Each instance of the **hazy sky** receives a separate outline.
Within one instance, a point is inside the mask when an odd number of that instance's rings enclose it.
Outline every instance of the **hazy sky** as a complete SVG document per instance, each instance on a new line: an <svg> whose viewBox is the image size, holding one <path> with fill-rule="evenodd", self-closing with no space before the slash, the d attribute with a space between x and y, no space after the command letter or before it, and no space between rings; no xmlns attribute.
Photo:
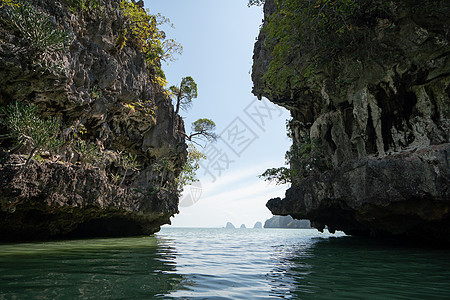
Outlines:
<svg viewBox="0 0 450 300"><path fill-rule="evenodd" d="M192 76L198 85L199 96L190 110L181 114L185 121L186 131L190 131L190 124L199 118L210 118L217 124L217 132L221 137L216 143L207 145L203 150L208 157L198 172L199 182L192 187L188 187L180 200L180 214L172 219L173 226L192 227L223 227L227 222L231 222L236 226L245 225L250 228L258 221L263 222L272 215L265 206L266 201L273 197L283 196L287 186L275 186L256 177L268 168L284 165L284 154L290 145L290 141L286 136L285 121L290 117L288 112L266 100L258 101L251 93L252 86L251 74L253 46L263 17L261 7L247 8L247 0L229 0L225 1L211 0L145 0L145 7L150 9L151 13L160 13L170 19L176 28L164 27L168 38L174 38L183 45L184 51L177 61L162 66L171 85L178 84L183 76Z"/></svg>

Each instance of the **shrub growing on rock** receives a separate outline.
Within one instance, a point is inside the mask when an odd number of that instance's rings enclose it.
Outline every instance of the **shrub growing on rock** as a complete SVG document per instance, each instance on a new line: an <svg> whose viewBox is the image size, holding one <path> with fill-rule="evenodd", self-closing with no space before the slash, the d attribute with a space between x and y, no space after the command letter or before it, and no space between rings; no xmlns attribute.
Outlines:
<svg viewBox="0 0 450 300"><path fill-rule="evenodd" d="M44 150L52 152L56 152L58 148L63 144L60 138L59 140L60 126L58 120L55 118L41 119L38 114L37 106L33 104L24 104L19 102L15 102L2 109L3 118L2 122L6 127L9 132L7 136L15 139L19 145L27 146L31 149L27 160L24 167L28 165L32 157L40 151Z"/></svg>
<svg viewBox="0 0 450 300"><path fill-rule="evenodd" d="M21 33L22 37L26 40L30 47L32 52L36 56L40 56L43 58L52 53L64 49L70 41L68 34L64 31L57 29L55 24L52 23L48 15L42 12L38 12L28 1L21 1L14 5L9 5L6 11L9 20L14 27Z"/></svg>
<svg viewBox="0 0 450 300"><path fill-rule="evenodd" d="M309 138L305 138L302 142L297 145L293 145L289 151L287 151L285 156L286 164L290 165L290 168L284 167L267 169L263 174L259 175L259 177L271 182L275 182L277 184L282 184L291 183L297 179L306 177L323 172L327 170L331 169L331 162L327 160L327 157L325 153L325 149L321 144L320 139Z"/></svg>
<svg viewBox="0 0 450 300"><path fill-rule="evenodd" d="M133 40L140 51L144 54L147 65L153 68L156 74L156 81L163 86L167 84L164 73L160 66L160 61L175 61L175 54L181 54L182 50L182 46L172 39L167 39L165 32L158 27L163 24L171 24L169 20L160 14L156 15L151 14L150 11L145 9L138 4L127 0L120 1L120 8L123 14L127 19L127 26L129 29L124 32L123 42ZM128 38L126 35L130 35Z"/></svg>

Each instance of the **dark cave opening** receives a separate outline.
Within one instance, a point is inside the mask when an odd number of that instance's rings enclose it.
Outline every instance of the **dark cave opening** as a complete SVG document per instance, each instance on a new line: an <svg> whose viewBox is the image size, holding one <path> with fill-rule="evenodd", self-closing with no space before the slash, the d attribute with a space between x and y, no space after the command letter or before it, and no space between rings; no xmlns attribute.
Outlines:
<svg viewBox="0 0 450 300"><path fill-rule="evenodd" d="M372 117L371 114L371 110L369 106L368 111L368 118L366 128L366 134L367 138L366 143L366 150L367 154L375 154L377 153L376 140L376 132L373 123Z"/></svg>
<svg viewBox="0 0 450 300"><path fill-rule="evenodd" d="M394 139L392 135L392 128L395 128L397 131L407 133L410 128L410 119L414 112L417 101L416 95L405 86L399 86L396 93L388 87L379 85L376 89L375 95L378 105L381 109L381 128L384 147L384 150L387 151L391 148L395 147ZM408 135L407 143L410 143L415 140ZM401 146L407 146L406 144Z"/></svg>
<svg viewBox="0 0 450 300"><path fill-rule="evenodd" d="M331 148L333 152L337 150L337 146L334 141L333 141L331 132L332 128L332 126L328 126L325 136L325 140L326 140L328 144Z"/></svg>

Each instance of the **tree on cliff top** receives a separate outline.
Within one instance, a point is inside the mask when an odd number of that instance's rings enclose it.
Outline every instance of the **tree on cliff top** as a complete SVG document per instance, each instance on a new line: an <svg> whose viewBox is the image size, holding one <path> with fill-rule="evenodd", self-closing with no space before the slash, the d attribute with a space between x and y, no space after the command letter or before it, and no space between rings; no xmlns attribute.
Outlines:
<svg viewBox="0 0 450 300"><path fill-rule="evenodd" d="M171 86L170 90L172 94L175 99L175 114L178 114L181 109L185 111L191 107L193 99L197 98L198 94L197 85L192 77L188 76L183 78L179 86ZM211 142L216 140L217 136L214 131L216 126L212 120L205 118L200 118L191 124L192 133L188 134L184 133L186 132L178 130L179 124L175 122L174 126L175 130L184 135L187 141L194 143L199 145L199 141L204 140Z"/></svg>
<svg viewBox="0 0 450 300"><path fill-rule="evenodd" d="M205 118L201 118L192 123L191 126L192 131L189 135L179 128L179 120L176 116L174 119L174 131L183 135L188 143L188 151L187 160L183 167L181 172L177 179L177 189L180 194L185 186L199 180L196 177L196 172L199 168L199 160L206 159L206 155L200 152L194 145L195 144L202 146L199 142L211 142L216 140L217 136L215 133L215 124L212 120ZM179 86L171 86L169 89L171 95L175 101L175 114L177 115L180 111L180 109L187 111L192 105L192 100L198 97L197 85L192 77L187 76L181 79L181 82Z"/></svg>
<svg viewBox="0 0 450 300"><path fill-rule="evenodd" d="M182 78L179 88L178 86L170 86L170 90L176 98L176 105L175 114L179 114L180 108L185 111L192 106L192 100L198 97L197 89L197 85L192 77L189 76Z"/></svg>

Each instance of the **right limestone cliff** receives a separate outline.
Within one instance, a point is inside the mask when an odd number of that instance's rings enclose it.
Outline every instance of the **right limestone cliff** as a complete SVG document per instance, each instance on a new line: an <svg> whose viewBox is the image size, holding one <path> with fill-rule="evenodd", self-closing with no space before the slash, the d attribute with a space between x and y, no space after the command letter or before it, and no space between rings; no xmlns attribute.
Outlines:
<svg viewBox="0 0 450 300"><path fill-rule="evenodd" d="M259 97L264 97L290 110L292 118L288 127L294 144L288 152L290 163L289 179L292 184L284 199L274 198L266 204L275 215L290 215L297 219L310 219L314 227L322 229L327 225L330 231L341 230L352 235L421 240L440 243L450 243L450 188L449 184L450 128L450 1L373 1L369 0L335 1L266 0L264 6L264 21L254 50L253 81L253 93Z"/></svg>

